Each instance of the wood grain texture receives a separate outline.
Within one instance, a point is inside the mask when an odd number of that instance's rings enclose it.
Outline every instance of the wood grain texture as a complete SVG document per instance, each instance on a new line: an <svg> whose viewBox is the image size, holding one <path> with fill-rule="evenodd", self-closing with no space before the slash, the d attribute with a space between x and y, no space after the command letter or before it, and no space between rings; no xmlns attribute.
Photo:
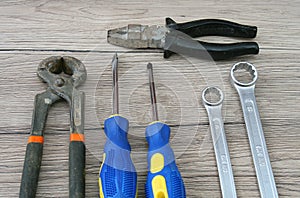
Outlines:
<svg viewBox="0 0 300 198"><path fill-rule="evenodd" d="M300 197L300 144L299 123L300 105L297 99L300 95L299 82L300 29L299 0L243 1L212 1L206 0L199 2L194 0L169 2L155 0L150 3L130 0L120 2L114 1L27 1L0 1L0 110L0 197L18 197L20 183L27 138L30 130L34 96L46 90L47 85L41 82L36 75L37 66L42 59L54 55L70 55L82 60L87 69L88 78L84 85L79 88L86 93L85 127L87 154L86 175L86 197L98 197L98 173L102 158L102 151L105 140L103 129L103 121L111 112L111 73L110 62L114 52L118 50L120 59L120 113L130 120L129 140L132 147L132 156L138 172L138 197L145 197L144 186L146 179L146 166L147 144L144 137L145 128L150 121L150 104L146 66L149 61L153 63L159 106L159 117L171 126L172 131L171 144L175 152L178 165L186 185L187 197L221 197L218 175L209 128L207 115L201 101L201 91L208 85L217 85L225 92L223 113L227 138L236 185L238 197L259 197L259 193L247 135L238 96L230 84L229 73L231 66L238 61L245 60L254 64L258 70L259 78L256 85L256 96L275 179L280 197ZM259 31L256 40L261 46L260 55L243 57L215 63L210 61L197 60L176 55L167 60L163 59L160 50L131 50L110 45L106 41L107 30L127 25L128 23L163 24L167 15L180 22L204 18L223 18L250 25L258 25ZM65 102L54 104L49 113L45 133L45 144L37 197L68 197L68 154L69 108ZM235 39L216 37L206 37L201 40L231 42Z"/></svg>
<svg viewBox="0 0 300 198"><path fill-rule="evenodd" d="M1 23L0 30L2 35L0 49L35 49L70 50L97 50L101 51L114 50L124 50L124 48L119 48L106 44L106 30L133 23L156 24L165 24L164 18L169 16L180 22L204 18L221 18L228 19L252 25L259 26L259 34L257 40L263 48L290 49L299 49L299 25L300 16L298 10L300 3L296 0L289 1L289 0L278 1L274 0L266 1L243 1L237 2L233 0L229 1L213 1L207 0L199 2L193 0L168 2L157 0L147 3L143 1L133 1L131 0L119 2L115 1L103 1L99 2L92 0L84 1L51 1L45 0L37 2L32 0L28 1L9 2L2 1L0 9L1 15ZM22 28L21 31L16 31L16 26Z"/></svg>

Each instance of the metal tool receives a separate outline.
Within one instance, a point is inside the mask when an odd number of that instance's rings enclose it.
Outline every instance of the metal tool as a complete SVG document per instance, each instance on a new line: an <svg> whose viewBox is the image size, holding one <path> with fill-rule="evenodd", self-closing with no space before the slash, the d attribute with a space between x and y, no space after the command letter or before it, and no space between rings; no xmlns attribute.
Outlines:
<svg viewBox="0 0 300 198"><path fill-rule="evenodd" d="M222 116L222 111L221 113L223 100L224 97L222 92L219 88L215 87L208 87L202 91L202 97L203 103L207 111L209 120L212 137L219 175L221 188L222 192L222 198L237 198L233 174L231 164L229 152L227 144L223 121ZM211 94L217 95L217 101L213 101L207 97Z"/></svg>
<svg viewBox="0 0 300 198"><path fill-rule="evenodd" d="M158 120L158 114L157 110L155 89L152 64L150 62L147 67L149 74L149 82L151 99L152 109L153 122L148 125L146 129L146 139L149 145L148 150L148 171L146 185L145 184L146 196L148 198L185 198L186 196L184 184L180 173L178 169L175 161L175 157L172 149L169 144L170 134L170 127L163 123Z"/></svg>
<svg viewBox="0 0 300 198"><path fill-rule="evenodd" d="M32 123L32 126L27 146L25 159L20 190L19 198L35 198L42 158L44 135L44 129L47 117L48 111L51 105L61 100L66 100L70 107L70 134L69 157L69 197L76 198L81 198L85 197L85 156L84 133L84 93L76 89L76 87L83 83L86 79L87 74L84 66L82 62L72 57L64 56L53 56L42 61L39 65L37 73L40 78L49 85L46 91L36 95L35 100Z"/></svg>
<svg viewBox="0 0 300 198"><path fill-rule="evenodd" d="M107 39L109 43L120 46L130 48L157 48L164 49L164 58L168 58L174 53L182 53L200 58L212 58L215 60L221 60L243 55L252 54L258 54L259 50L259 45L255 42L245 42L226 44L209 43L201 41L194 41L192 38L204 36L221 36L247 38L255 38L257 33L257 27L244 25L224 20L214 19L206 19L188 22L186 23L177 23L170 18L166 18L166 26L152 25L152 26L136 24L131 24L125 27L109 30L108 33ZM211 56L207 57L207 52Z"/></svg>
<svg viewBox="0 0 300 198"><path fill-rule="evenodd" d="M118 87L118 59L117 54L115 54L112 61L113 85L113 96L112 115L106 119L104 125L104 129L107 139L104 149L103 162L100 169L99 178L99 190L100 198L132 198L137 197L137 174L133 163L130 155L131 149L130 145L127 138L128 131L128 127L129 123L127 119L119 115Z"/></svg>
<svg viewBox="0 0 300 198"><path fill-rule="evenodd" d="M258 77L257 71L253 65L247 62L240 62L232 66L230 74L231 78L231 82L239 94L245 122L247 130L252 154L254 163L259 186L260 192L262 198L277 198L278 195L274 178L269 157L267 149L263 131L261 122L257 106L254 91L255 87L255 83ZM246 70L251 76L252 80L249 82L242 82L236 79L235 73L239 70Z"/></svg>

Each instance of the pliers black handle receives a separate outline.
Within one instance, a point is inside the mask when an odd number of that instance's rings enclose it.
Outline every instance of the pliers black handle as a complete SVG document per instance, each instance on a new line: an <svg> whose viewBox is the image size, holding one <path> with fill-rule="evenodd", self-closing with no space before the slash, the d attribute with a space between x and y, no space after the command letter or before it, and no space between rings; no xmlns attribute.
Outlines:
<svg viewBox="0 0 300 198"><path fill-rule="evenodd" d="M197 37L206 36L224 36L228 37L251 38L255 38L257 33L257 27L253 26L243 25L236 23L224 20L216 19L205 19L199 20L183 23L177 23L170 18L166 18L166 26L170 29L176 30L184 33L188 35L193 38ZM201 41L197 41L202 45L197 49L192 50L201 50L205 49L210 55L214 60L220 60L229 59L238 56L250 54L259 54L259 45L255 42L244 42L225 44L210 43ZM164 58L168 58L174 53L168 50L164 50ZM185 49L190 50L191 46L186 46L178 46L183 50Z"/></svg>

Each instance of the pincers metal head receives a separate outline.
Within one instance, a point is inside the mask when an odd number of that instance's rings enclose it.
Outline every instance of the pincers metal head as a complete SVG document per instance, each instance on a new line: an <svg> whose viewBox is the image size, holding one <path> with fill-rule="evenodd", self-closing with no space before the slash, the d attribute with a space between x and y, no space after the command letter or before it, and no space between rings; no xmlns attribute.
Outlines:
<svg viewBox="0 0 300 198"><path fill-rule="evenodd" d="M87 75L85 67L81 61L73 57L67 56L53 56L43 60L38 67L37 73L40 78L49 85L50 89L55 93L66 100L70 100L74 88L75 88L81 84L86 80Z"/></svg>

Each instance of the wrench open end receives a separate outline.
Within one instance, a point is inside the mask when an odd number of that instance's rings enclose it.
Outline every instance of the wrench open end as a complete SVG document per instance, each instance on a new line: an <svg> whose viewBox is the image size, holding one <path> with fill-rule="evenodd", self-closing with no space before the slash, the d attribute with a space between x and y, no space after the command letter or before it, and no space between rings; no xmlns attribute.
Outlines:
<svg viewBox="0 0 300 198"><path fill-rule="evenodd" d="M215 106L217 106L221 104L222 103L224 98L223 93L218 87L208 87L202 91L202 97L204 105Z"/></svg>
<svg viewBox="0 0 300 198"><path fill-rule="evenodd" d="M256 68L251 64L247 62L240 62L233 65L233 66L230 73L231 79L232 84L235 84L244 87L248 87L254 85L258 77ZM246 76L247 73L244 72L248 72L248 75Z"/></svg>

